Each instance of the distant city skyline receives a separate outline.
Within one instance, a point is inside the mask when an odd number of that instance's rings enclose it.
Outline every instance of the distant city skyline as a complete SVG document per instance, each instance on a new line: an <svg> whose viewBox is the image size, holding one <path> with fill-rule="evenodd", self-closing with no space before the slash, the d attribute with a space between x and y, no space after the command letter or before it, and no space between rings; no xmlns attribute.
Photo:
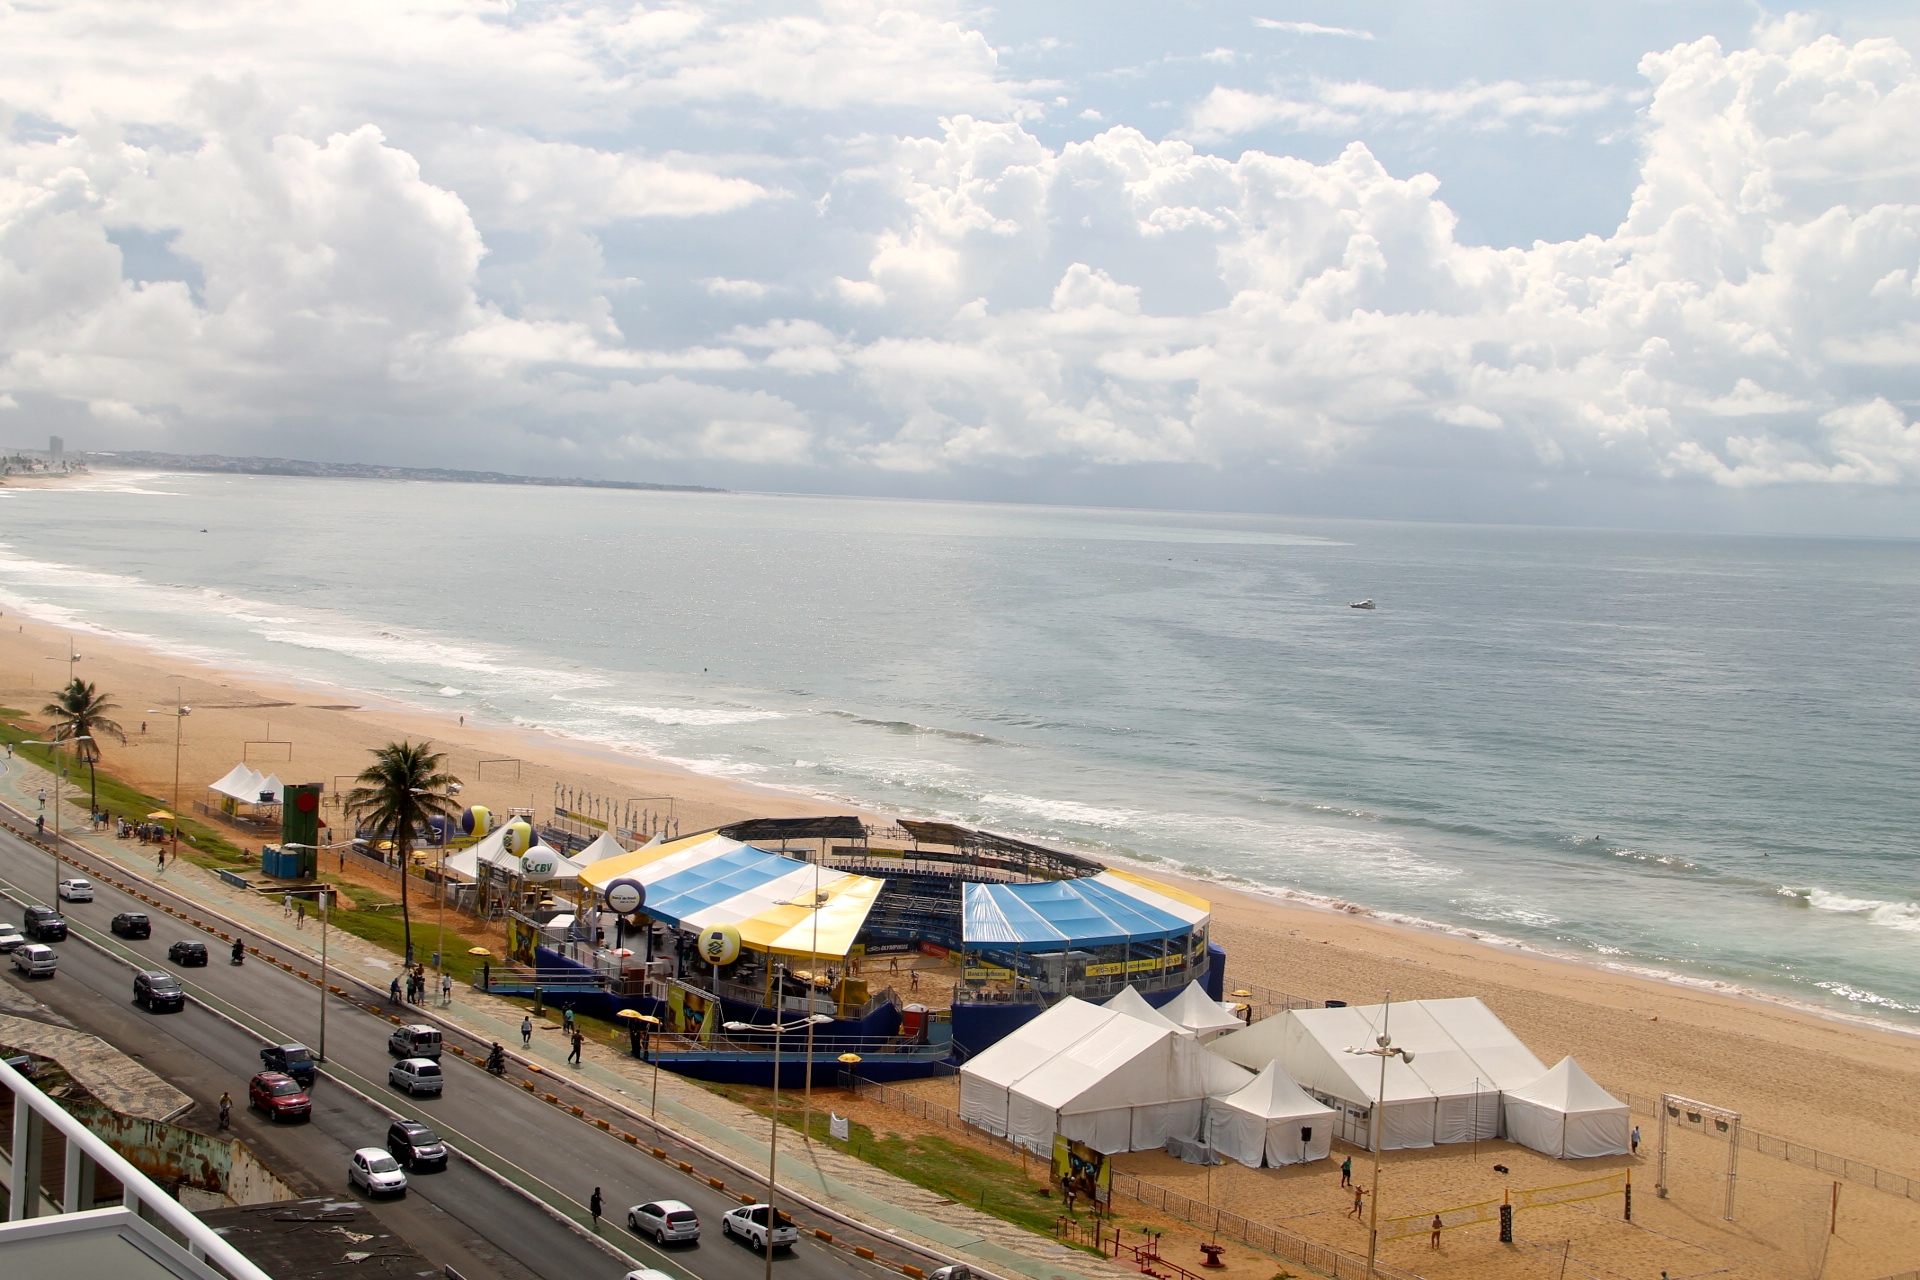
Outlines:
<svg viewBox="0 0 1920 1280"><path fill-rule="evenodd" d="M1708 0L1554 6L1295 0L1213 4L1071 3L1005 12L956 3L742 3L652 6L212 4L186 23L172 5L81 1L3 15L6 199L0 215L0 431L84 450L195 452L758 489L1496 521L1920 535L1920 16L1887 2L1800 14Z"/></svg>

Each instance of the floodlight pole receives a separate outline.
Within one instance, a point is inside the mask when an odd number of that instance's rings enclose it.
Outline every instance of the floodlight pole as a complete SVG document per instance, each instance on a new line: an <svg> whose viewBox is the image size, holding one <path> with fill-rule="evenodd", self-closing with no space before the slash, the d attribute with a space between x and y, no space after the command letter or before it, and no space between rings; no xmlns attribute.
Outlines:
<svg viewBox="0 0 1920 1280"><path fill-rule="evenodd" d="M61 816L64 769L61 747L68 740L57 735L53 740L28 740L20 745L47 745L53 748L53 761L55 778L54 797L54 835L51 848L53 864L55 894L52 902L59 903L59 887L61 876L61 856L60 852L62 825ZM80 735L70 740L75 741L93 741L91 735Z"/></svg>
<svg viewBox="0 0 1920 1280"><path fill-rule="evenodd" d="M1393 1047L1388 1030L1392 996L1389 989L1384 1003L1381 1031L1371 1048L1347 1048L1348 1053L1375 1056L1380 1060L1379 1087L1372 1109L1371 1144L1373 1151L1372 1203L1369 1220L1369 1243L1367 1261L1366 1280L1374 1280L1377 1255L1378 1229L1379 1188L1384 1138L1384 1099L1386 1066L1389 1058L1398 1057L1410 1064L1414 1055L1406 1049Z"/></svg>

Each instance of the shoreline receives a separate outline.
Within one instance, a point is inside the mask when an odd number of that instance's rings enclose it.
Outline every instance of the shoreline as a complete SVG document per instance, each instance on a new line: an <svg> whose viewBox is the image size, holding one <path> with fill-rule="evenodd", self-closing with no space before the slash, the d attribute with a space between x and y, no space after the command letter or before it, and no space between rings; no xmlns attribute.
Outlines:
<svg viewBox="0 0 1920 1280"><path fill-rule="evenodd" d="M1648 1096L1669 1091L1729 1101L1749 1112L1756 1127L1895 1167L1920 1168L1920 1118L1907 1102L1920 1088L1914 1029L1677 975L1636 973L1509 939L1475 937L1445 924L1386 918L1359 904L1321 903L1296 891L1197 877L1174 864L1099 855L1198 893L1214 903L1214 937L1227 949L1229 990L1249 982L1302 997L1372 1003L1390 988L1397 999L1480 994L1548 1064L1571 1052L1606 1084ZM247 752L268 743L283 759L251 758L255 767L329 788L364 765L368 748L397 735L426 736L449 754L448 768L466 782L462 802L551 809L550 785L585 788L614 801L671 795L680 830L690 832L744 817L844 813L889 820L870 806L833 802L793 787L704 774L663 759L557 730L481 721L381 694L153 646L86 622L42 621L16 606L15 633L0 632L1 699L38 720L71 637L85 655L77 671L113 695L130 744L107 743L105 768L155 796L172 796L173 734L166 723L178 684L193 708L181 746L180 804L191 814L193 800ZM1804 1085L1850 1078L1862 1105L1809 1130ZM1891 1133L1884 1126L1888 1115L1904 1117Z"/></svg>

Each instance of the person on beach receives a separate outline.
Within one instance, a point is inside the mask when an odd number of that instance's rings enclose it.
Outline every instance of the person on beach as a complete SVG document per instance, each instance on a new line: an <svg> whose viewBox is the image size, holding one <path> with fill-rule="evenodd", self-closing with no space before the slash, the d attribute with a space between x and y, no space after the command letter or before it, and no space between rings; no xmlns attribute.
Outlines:
<svg viewBox="0 0 1920 1280"><path fill-rule="evenodd" d="M223 1130L230 1128L230 1118L232 1106L232 1100L228 1092L223 1091L218 1102L218 1129Z"/></svg>
<svg viewBox="0 0 1920 1280"><path fill-rule="evenodd" d="M1347 1216L1359 1219L1362 1215L1366 1191L1364 1187L1354 1186L1352 1205Z"/></svg>
<svg viewBox="0 0 1920 1280"><path fill-rule="evenodd" d="M571 1049L568 1059L569 1063L576 1066L581 1065L581 1059L584 1037L582 1033L576 1029L571 1034Z"/></svg>
<svg viewBox="0 0 1920 1280"><path fill-rule="evenodd" d="M1352 1187L1352 1159L1350 1155L1343 1160L1340 1168L1341 1179L1339 1184L1343 1189Z"/></svg>
<svg viewBox="0 0 1920 1280"><path fill-rule="evenodd" d="M1636 1155L1641 1138L1639 1126L1635 1125L1632 1129L1630 1135L1630 1142L1631 1154Z"/></svg>
<svg viewBox="0 0 1920 1280"><path fill-rule="evenodd" d="M521 1026L523 1047L530 1047L533 1030L533 1026L530 1015L524 1016Z"/></svg>
<svg viewBox="0 0 1920 1280"><path fill-rule="evenodd" d="M909 980L910 991L917 991L920 983L920 977L919 970L916 968L910 971Z"/></svg>
<svg viewBox="0 0 1920 1280"><path fill-rule="evenodd" d="M1432 1218L1429 1250L1437 1251L1439 1249L1443 1224L1441 1216L1437 1214Z"/></svg>

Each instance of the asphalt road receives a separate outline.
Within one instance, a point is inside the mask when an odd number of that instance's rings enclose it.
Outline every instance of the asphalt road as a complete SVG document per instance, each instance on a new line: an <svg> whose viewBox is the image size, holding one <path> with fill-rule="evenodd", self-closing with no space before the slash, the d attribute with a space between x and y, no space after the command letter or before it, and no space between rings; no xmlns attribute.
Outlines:
<svg viewBox="0 0 1920 1280"><path fill-rule="evenodd" d="M241 1134L305 1172L317 1187L344 1190L347 1150L383 1142L387 1119L326 1077L350 1083L394 1112L430 1123L457 1150L581 1222L593 1186L602 1187L607 1216L599 1229L636 1263L695 1280L750 1280L763 1274L763 1256L719 1234L719 1218L739 1201L450 1054L445 1056L446 1092L442 1098L413 1100L386 1085L388 1020L343 999L328 998L328 1062L315 1089L315 1120L311 1126L275 1126L248 1116ZM406 1200L381 1207L397 1231L433 1256L431 1241L470 1235L466 1252L508 1280L527 1274L569 1280L623 1274L623 1264L551 1217L522 1194L455 1160L446 1174L423 1174ZM165 961L167 946L180 938L209 942L209 936L96 879L95 902L59 904L75 933L143 967L172 970L192 997L235 1019L263 1038L317 1044L318 988L254 957L234 968L213 938L209 967L181 970ZM129 1021L155 1029L155 1069L197 1096L226 1088L244 1105L246 1079L257 1069L259 1043L192 1002L183 1014L148 1015L131 1004L132 970L75 937L54 947L61 957L58 977L21 984L83 1026L126 1028ZM664 1197L684 1200L700 1215L704 1236L698 1244L657 1247L624 1230L625 1206ZM0 887L14 902L0 911L18 921L23 903L46 901L53 874L47 853L0 831ZM899 1274L805 1238L794 1250L775 1256L774 1270L788 1280ZM121 910L143 910L154 922L152 939L132 942L110 935L108 921Z"/></svg>

